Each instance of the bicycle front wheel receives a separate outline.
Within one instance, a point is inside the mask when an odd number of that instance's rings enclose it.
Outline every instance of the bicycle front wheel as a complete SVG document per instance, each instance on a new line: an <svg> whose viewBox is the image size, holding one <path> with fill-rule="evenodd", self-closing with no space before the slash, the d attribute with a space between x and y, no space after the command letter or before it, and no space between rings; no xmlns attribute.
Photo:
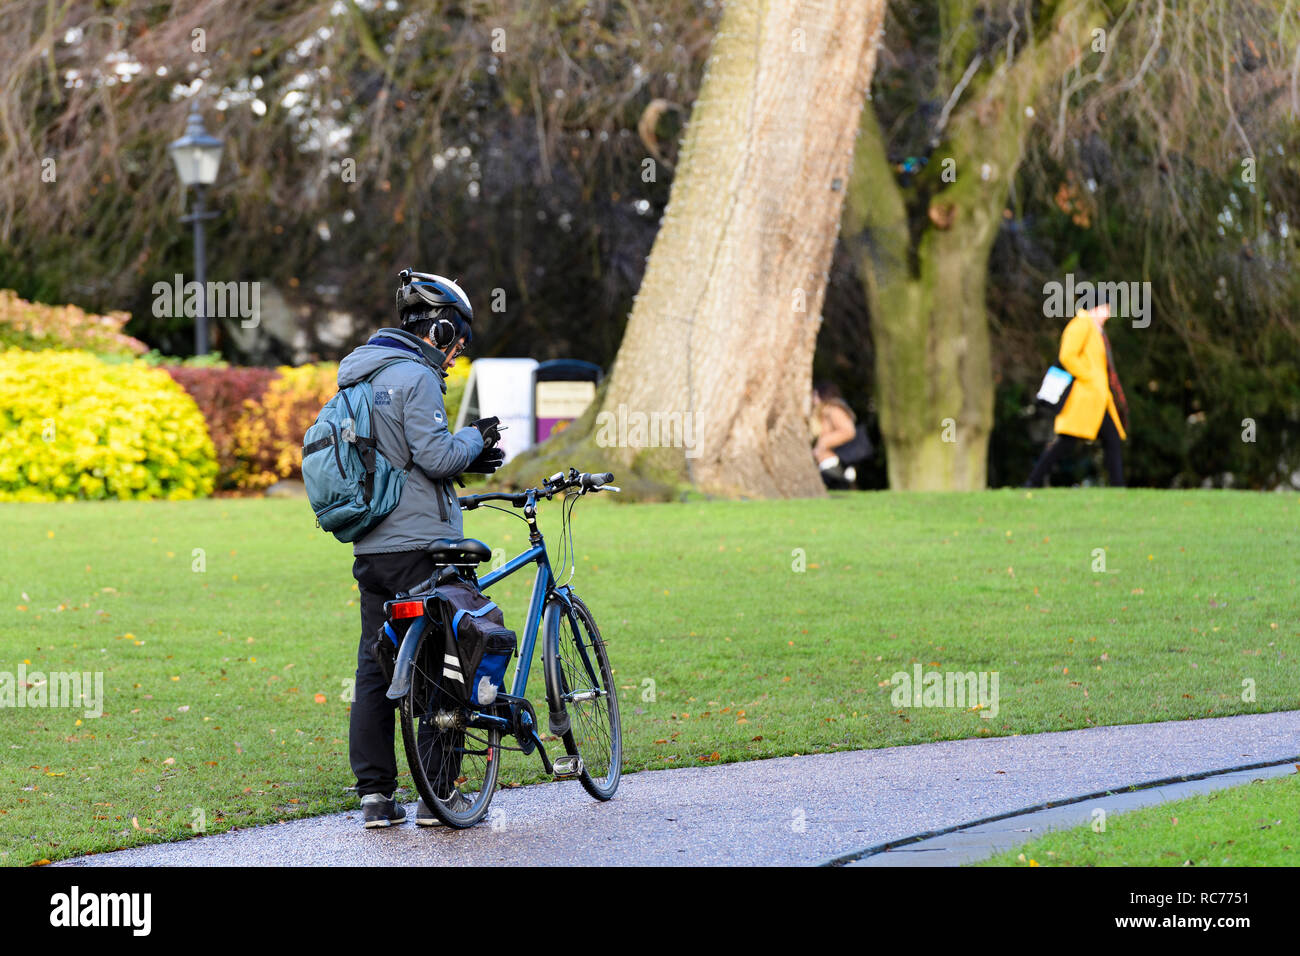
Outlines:
<svg viewBox="0 0 1300 956"><path fill-rule="evenodd" d="M552 710L561 704L569 717L569 729L562 737L567 753L581 758L583 769L578 778L590 796L602 801L610 799L617 788L621 774L622 752L621 727L616 687L605 644L590 612L583 602L570 592L571 611L562 600L553 600L547 609L544 664Z"/></svg>
<svg viewBox="0 0 1300 956"><path fill-rule="evenodd" d="M453 828L468 828L485 817L497 782L500 758L500 730L491 725L476 725L473 709L461 702L459 688L445 672L442 622L435 617L420 638L413 662L410 688L399 704L403 741L410 771L420 796L439 819Z"/></svg>

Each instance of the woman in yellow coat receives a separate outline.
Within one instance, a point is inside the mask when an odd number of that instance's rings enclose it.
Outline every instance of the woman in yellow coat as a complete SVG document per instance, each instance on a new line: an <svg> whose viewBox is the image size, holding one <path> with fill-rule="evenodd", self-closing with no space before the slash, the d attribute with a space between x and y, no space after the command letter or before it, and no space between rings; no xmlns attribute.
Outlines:
<svg viewBox="0 0 1300 956"><path fill-rule="evenodd" d="M1059 358L1060 365L1074 377L1071 390L1053 426L1058 437L1045 449L1024 487L1037 487L1043 485L1057 460L1072 450L1079 440L1102 440L1110 486L1123 486L1121 442L1127 438L1127 404L1114 367L1113 356L1103 327L1110 314L1110 304L1104 301L1093 309L1083 309L1067 324L1062 334Z"/></svg>

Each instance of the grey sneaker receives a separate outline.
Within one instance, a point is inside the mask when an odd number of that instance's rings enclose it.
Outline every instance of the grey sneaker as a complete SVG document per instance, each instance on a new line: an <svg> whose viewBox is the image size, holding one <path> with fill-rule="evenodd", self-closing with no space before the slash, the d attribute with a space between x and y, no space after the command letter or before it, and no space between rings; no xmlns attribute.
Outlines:
<svg viewBox="0 0 1300 956"><path fill-rule="evenodd" d="M433 827L444 826L443 821L439 819L421 798L418 804L415 820L416 825L422 827Z"/></svg>
<svg viewBox="0 0 1300 956"><path fill-rule="evenodd" d="M395 824L399 824L405 821L406 815L404 808L393 800L392 795L386 796L377 792L363 796L361 802L363 814L363 827L368 829L373 828L383 828Z"/></svg>
<svg viewBox="0 0 1300 956"><path fill-rule="evenodd" d="M418 827L436 827L444 825L443 821L439 819L421 797L418 806L415 821ZM461 810L466 808L473 802L458 790L453 797L452 806L454 810Z"/></svg>

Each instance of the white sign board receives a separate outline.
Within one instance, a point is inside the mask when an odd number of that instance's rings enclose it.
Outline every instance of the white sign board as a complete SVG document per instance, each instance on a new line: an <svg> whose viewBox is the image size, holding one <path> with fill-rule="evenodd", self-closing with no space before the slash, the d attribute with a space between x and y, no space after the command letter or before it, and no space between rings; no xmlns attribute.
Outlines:
<svg viewBox="0 0 1300 956"><path fill-rule="evenodd" d="M581 416L595 396L596 387L593 381L560 381L541 381L536 384L535 411L538 418L576 419Z"/></svg>
<svg viewBox="0 0 1300 956"><path fill-rule="evenodd" d="M532 445L532 375L539 362L530 358L486 358L473 361L454 429L465 427L470 421L495 415L506 428L502 433L501 447L507 461Z"/></svg>

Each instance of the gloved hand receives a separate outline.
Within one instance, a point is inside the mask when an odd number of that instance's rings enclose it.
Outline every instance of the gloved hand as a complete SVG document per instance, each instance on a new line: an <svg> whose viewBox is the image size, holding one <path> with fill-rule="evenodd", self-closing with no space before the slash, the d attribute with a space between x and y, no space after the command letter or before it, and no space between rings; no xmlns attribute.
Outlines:
<svg viewBox="0 0 1300 956"><path fill-rule="evenodd" d="M503 449L486 447L465 469L465 473L492 475L503 463L505 454Z"/></svg>
<svg viewBox="0 0 1300 956"><path fill-rule="evenodd" d="M485 448L490 448L500 441L501 436L498 428L499 424L499 418L494 417L480 419L470 423L472 427L478 428L482 434Z"/></svg>

